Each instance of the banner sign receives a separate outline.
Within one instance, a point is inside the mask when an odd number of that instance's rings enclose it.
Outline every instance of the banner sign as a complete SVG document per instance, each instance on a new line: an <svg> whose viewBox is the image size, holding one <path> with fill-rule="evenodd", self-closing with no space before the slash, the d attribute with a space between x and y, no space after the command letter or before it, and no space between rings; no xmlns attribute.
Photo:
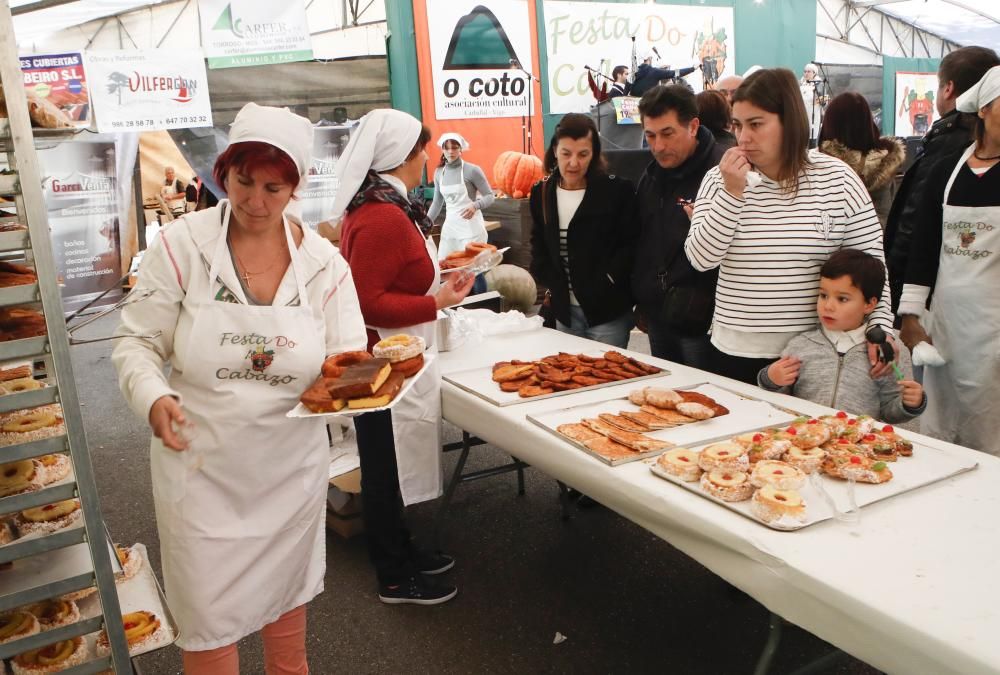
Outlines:
<svg viewBox="0 0 1000 675"><path fill-rule="evenodd" d="M87 70L92 86L91 98L95 109L98 131L115 133L212 126L212 117L204 58L199 50L158 49L154 50L104 51L89 51L85 54Z"/></svg>
<svg viewBox="0 0 1000 675"><path fill-rule="evenodd" d="M894 135L900 137L923 136L930 129L936 113L935 98L938 80L935 72L909 72L897 71L895 90L895 124Z"/></svg>
<svg viewBox="0 0 1000 675"><path fill-rule="evenodd" d="M498 118L530 115L535 103L531 98L531 78L520 69L530 70L532 62L527 0L427 0L427 13L436 119Z"/></svg>
<svg viewBox="0 0 1000 675"><path fill-rule="evenodd" d="M211 69L260 65L313 60L313 54L304 0L284 0L273 2L263 2L259 0L199 0L199 14L202 44Z"/></svg>
<svg viewBox="0 0 1000 675"><path fill-rule="evenodd" d="M611 99L616 114L617 124L641 124L641 117L638 107L640 97L622 96Z"/></svg>
<svg viewBox="0 0 1000 675"><path fill-rule="evenodd" d="M62 54L32 55L19 57L24 83L29 100L33 97L46 100L59 110L53 114L64 116L60 120L72 125L85 127L89 125L90 104L87 83L82 56L78 53L66 53Z"/></svg>
<svg viewBox="0 0 1000 675"><path fill-rule="evenodd" d="M734 10L730 7L716 7L635 3L587 2L547 0L544 5L550 113L586 112L596 102L587 82L586 65L609 77L616 66L623 65L632 70L633 47L638 65L653 48L660 54L653 59L653 66L674 69L702 65L701 69L684 78L696 92L713 87L720 78L735 74Z"/></svg>
<svg viewBox="0 0 1000 675"><path fill-rule="evenodd" d="M53 148L37 150L44 177L42 186L47 210L57 277L67 309L80 305L97 295L117 286L122 275L121 264L118 193L116 179L116 156L114 143L78 141L60 144ZM110 294L109 302L114 302L117 296Z"/></svg>
<svg viewBox="0 0 1000 675"><path fill-rule="evenodd" d="M321 222L329 217L339 185L339 177L335 172L336 164L347 145L353 127L349 126L314 127L312 164L309 170L306 183L297 194L296 206L301 209L301 218L303 222L314 228Z"/></svg>

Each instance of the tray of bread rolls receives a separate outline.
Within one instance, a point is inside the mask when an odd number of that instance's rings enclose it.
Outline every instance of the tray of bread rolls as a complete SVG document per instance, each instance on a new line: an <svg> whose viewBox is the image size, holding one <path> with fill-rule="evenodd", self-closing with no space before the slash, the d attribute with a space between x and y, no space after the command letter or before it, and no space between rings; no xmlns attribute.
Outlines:
<svg viewBox="0 0 1000 675"><path fill-rule="evenodd" d="M891 426L864 416L855 417L843 412L818 418L797 417L788 424L776 426L767 425L723 440L671 448L646 462L654 475L774 530L794 531L832 518L849 523L860 519L860 509L880 501L936 483L976 468L975 460L914 442Z"/></svg>
<svg viewBox="0 0 1000 675"><path fill-rule="evenodd" d="M346 352L329 357L322 366L320 375L300 397L300 402L285 415L290 418L306 418L340 416L351 417L361 414L391 409L409 394L410 389L426 372L436 358L435 353L426 353L425 341L418 336L396 335L382 340L373 347L372 353L361 351Z"/></svg>
<svg viewBox="0 0 1000 675"><path fill-rule="evenodd" d="M526 417L532 422L600 460L613 466L643 459L675 446L721 439L760 426L762 422L780 424L790 421L798 414L744 394L734 392L717 385L701 382L670 388L658 386L656 379L644 381L624 396Z"/></svg>

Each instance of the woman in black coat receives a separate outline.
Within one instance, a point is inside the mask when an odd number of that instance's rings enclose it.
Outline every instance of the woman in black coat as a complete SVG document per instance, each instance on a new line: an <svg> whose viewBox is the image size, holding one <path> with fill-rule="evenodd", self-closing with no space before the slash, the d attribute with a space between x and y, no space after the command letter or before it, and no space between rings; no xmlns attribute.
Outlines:
<svg viewBox="0 0 1000 675"><path fill-rule="evenodd" d="M627 347L632 321L633 302L629 287L635 231L632 215L634 191L631 181L605 174L599 136L594 122L586 115L572 113L566 115L557 127L545 156L545 167L549 177L531 189L530 207L533 220L531 272L538 281L549 289L551 305L559 330L623 348Z"/></svg>

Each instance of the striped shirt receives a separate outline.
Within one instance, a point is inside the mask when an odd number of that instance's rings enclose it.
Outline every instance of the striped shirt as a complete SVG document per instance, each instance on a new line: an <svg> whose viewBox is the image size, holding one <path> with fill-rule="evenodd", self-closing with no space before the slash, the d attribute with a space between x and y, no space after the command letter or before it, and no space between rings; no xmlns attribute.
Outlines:
<svg viewBox="0 0 1000 675"><path fill-rule="evenodd" d="M569 266L569 252L568 248L569 226L585 195L586 190L567 190L557 186L557 208L559 227L559 249L560 257L566 278L570 304L579 306L579 302L573 292Z"/></svg>
<svg viewBox="0 0 1000 675"><path fill-rule="evenodd" d="M693 267L702 271L720 267L713 326L744 333L786 333L788 337L815 328L818 322L816 307L820 268L833 252L846 247L865 251L884 262L881 227L864 184L847 163L816 151L809 151L809 162L801 176L796 194L783 193L778 183L763 176L760 185L745 189L742 201L725 192L721 172L716 166L706 174L698 193L685 251ZM868 321L890 331L893 317L888 303L889 293L887 282L880 301Z"/></svg>

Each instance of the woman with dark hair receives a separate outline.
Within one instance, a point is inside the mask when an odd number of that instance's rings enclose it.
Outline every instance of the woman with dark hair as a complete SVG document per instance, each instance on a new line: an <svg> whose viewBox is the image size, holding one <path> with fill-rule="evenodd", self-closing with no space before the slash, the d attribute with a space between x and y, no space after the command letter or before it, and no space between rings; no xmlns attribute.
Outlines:
<svg viewBox="0 0 1000 675"><path fill-rule="evenodd" d="M329 463L327 433L322 419L287 419L286 414L317 375L326 356L364 347L364 325L349 267L334 247L285 211L311 166L313 131L310 121L286 110L248 104L237 114L229 135L229 146L216 160L214 176L228 196L215 207L187 214L167 225L146 252L134 293L145 298L122 309L120 339L112 355L125 401L152 427L150 462L161 560L169 609L177 623L184 670L188 675L239 675L238 641L256 631L263 633L265 673L307 673L305 604L322 591L326 565L324 515Z"/></svg>
<svg viewBox="0 0 1000 675"><path fill-rule="evenodd" d="M715 90L705 90L695 96L698 112L698 117L701 125L706 127L712 134L719 146L727 148L737 145L736 136L731 132L732 118L731 107L725 95Z"/></svg>
<svg viewBox="0 0 1000 675"><path fill-rule="evenodd" d="M881 229L868 193L857 174L842 161L809 149L809 125L795 76L787 69L762 69L749 76L734 93L733 122L739 146L727 150L719 165L707 173L697 196L685 249L692 266L703 271L719 267L711 340L717 351L717 372L748 383L756 383L756 373L780 355L789 339L818 325L816 306L820 268L832 252L844 248L860 249L883 261ZM880 325L888 334L893 324L886 291L869 320L869 325ZM890 366L876 362L873 344L868 348L874 376L884 375Z"/></svg>
<svg viewBox="0 0 1000 675"><path fill-rule="evenodd" d="M557 126L543 161L548 177L531 188L529 204L533 220L531 273L548 288L558 330L623 348L627 347L631 328L633 302L629 287L635 226L632 214L634 188L627 179L606 175L599 136L593 120L587 115L570 113Z"/></svg>
<svg viewBox="0 0 1000 675"><path fill-rule="evenodd" d="M377 109L362 117L335 169L341 180L331 219L342 217L341 249L350 266L368 333L368 347L392 335L405 334L423 337L429 352L435 352L437 311L463 300L472 286L473 277L457 272L441 283L436 249L429 235L431 224L419 201L410 201L408 194L420 184L427 157L425 149L431 132L411 115L392 109ZM455 586L433 584L425 575L445 572L455 564L450 556L422 551L413 545L405 523L404 506L437 498L442 492L440 374L434 359L429 359L427 369L392 410L367 413L354 419L361 464L362 508L369 554L376 571L379 600L388 604L411 603L427 605L445 602L457 594Z"/></svg>
<svg viewBox="0 0 1000 675"><path fill-rule="evenodd" d="M996 413L1000 372L997 337L1000 332L1000 266L997 261L1000 244L1000 127L1000 66L994 66L974 85L957 99L957 111L976 115L975 142L960 152L944 156L928 176L925 196L918 220L913 224L913 239L898 312L902 319L901 339L912 349L925 352L929 343L937 349L939 360L926 362L924 377L929 403L921 422L921 432L948 441L1000 456L1000 417Z"/></svg>
<svg viewBox="0 0 1000 675"><path fill-rule="evenodd" d="M493 204L494 194L480 166L465 162L462 155L470 146L465 138L456 133L448 132L439 137L438 144L442 151L441 161L434 173L435 194L428 212L428 219L435 221L442 208L445 208L445 220L442 226L438 252L439 259L443 259L452 252L462 250L471 242L486 243L488 238L481 210Z"/></svg>
<svg viewBox="0 0 1000 675"><path fill-rule="evenodd" d="M845 92L835 97L827 106L819 137L819 151L844 161L860 176L872 198L873 204L881 225L884 229L893 198L892 181L905 159L905 146L901 140L889 137L881 137L875 123L868 103L864 96L856 92Z"/></svg>

